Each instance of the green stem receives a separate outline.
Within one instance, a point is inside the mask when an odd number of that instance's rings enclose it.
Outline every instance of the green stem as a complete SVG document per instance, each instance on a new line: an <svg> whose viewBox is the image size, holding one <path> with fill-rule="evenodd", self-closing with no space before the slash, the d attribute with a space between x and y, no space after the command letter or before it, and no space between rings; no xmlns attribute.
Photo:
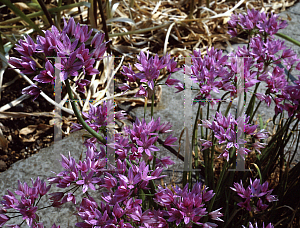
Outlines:
<svg viewBox="0 0 300 228"><path fill-rule="evenodd" d="M103 29L105 33L105 38L107 42L109 41L109 35L107 27L106 20L103 10L102 0L98 0L98 5L100 12L101 17L103 25ZM110 44L111 43L107 43L107 51L110 55L111 53L111 51Z"/></svg>
<svg viewBox="0 0 300 228"><path fill-rule="evenodd" d="M44 33L34 22L29 19L27 15L26 15L19 9L13 4L12 3L11 1L7 0L0 0L0 2L2 2L4 4L17 15L21 18L26 22L41 35L42 35L43 37Z"/></svg>
<svg viewBox="0 0 300 228"><path fill-rule="evenodd" d="M276 33L275 35L280 37L288 41L289 41L298 46L300 46L300 42L284 34L280 33Z"/></svg>
<svg viewBox="0 0 300 228"><path fill-rule="evenodd" d="M256 108L253 113L250 117L248 122L249 122L250 124L253 119L261 103L261 100L256 107Z"/></svg>
<svg viewBox="0 0 300 228"><path fill-rule="evenodd" d="M66 80L65 80L67 91L70 98L71 103L72 107L73 110L77 118L84 128L91 134L99 141L105 145L106 145L106 140L100 135L95 131L85 122L76 106L72 91L68 79Z"/></svg>
<svg viewBox="0 0 300 228"><path fill-rule="evenodd" d="M214 133L212 133L212 144L213 144L211 148L211 153L209 166L210 178L210 186L213 190L214 188L214 175L213 171L214 163L214 150L215 146L214 144L215 142L214 137Z"/></svg>
<svg viewBox="0 0 300 228"><path fill-rule="evenodd" d="M154 98L155 95L154 90L153 91L152 97L151 110L151 117L153 117L154 101L155 96Z"/></svg>
<svg viewBox="0 0 300 228"><path fill-rule="evenodd" d="M21 20L24 20L29 23L33 23L34 26L35 24L31 20L27 21L25 18L23 19L24 16L25 17L28 18L28 19L44 15L44 11L40 11L25 15L22 12L21 10L22 16L20 14L20 16L15 18L9 19L5 21L0 22L0 25L12 23L15 23ZM61 6L62 7L53 8L48 10L49 13L54 13L62 11L67 9L71 9L75 7L84 6L90 7L89 6L91 5L87 2L80 2L72 4ZM15 7L10 1L6 0L0 0L2 3L6 4L6 2L10 3L11 5ZM45 34L41 31L40 35L44 35ZM10 5L9 6L10 8Z"/></svg>
<svg viewBox="0 0 300 228"><path fill-rule="evenodd" d="M260 82L256 84L255 89L251 98L249 104L245 113L247 116L252 116L253 109L255 101L257 89L258 89ZM250 124L250 121L249 122Z"/></svg>
<svg viewBox="0 0 300 228"><path fill-rule="evenodd" d="M48 21L51 26L55 24L54 23L50 14L47 9L43 0L37 0L39 4L41 7L41 8L45 15Z"/></svg>
<svg viewBox="0 0 300 228"><path fill-rule="evenodd" d="M198 169L198 147L197 142L198 126L198 120L201 108L200 102L197 104L199 104L197 112L195 121L194 126L192 140L192 145L195 152L195 169ZM198 182L199 178L199 171L196 171L196 179Z"/></svg>
<svg viewBox="0 0 300 228"><path fill-rule="evenodd" d="M208 213L212 212L211 211L216 198L218 195L221 183L223 179L223 177L227 168L228 163L226 159L226 161L224 163L220 176L218 180L216 189L215 194L211 200L209 205L208 208ZM209 217L205 217L204 223L205 222L207 222L208 218Z"/></svg>

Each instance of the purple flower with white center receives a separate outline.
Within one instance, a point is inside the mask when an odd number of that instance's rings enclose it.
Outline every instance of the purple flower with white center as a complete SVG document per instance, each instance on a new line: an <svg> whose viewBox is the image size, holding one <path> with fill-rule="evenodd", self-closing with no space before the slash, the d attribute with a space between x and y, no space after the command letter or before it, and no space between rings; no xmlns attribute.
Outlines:
<svg viewBox="0 0 300 228"><path fill-rule="evenodd" d="M35 84L32 85L27 87L23 89L22 90L22 94L34 95L32 96L34 96L33 101L38 97L41 91Z"/></svg>

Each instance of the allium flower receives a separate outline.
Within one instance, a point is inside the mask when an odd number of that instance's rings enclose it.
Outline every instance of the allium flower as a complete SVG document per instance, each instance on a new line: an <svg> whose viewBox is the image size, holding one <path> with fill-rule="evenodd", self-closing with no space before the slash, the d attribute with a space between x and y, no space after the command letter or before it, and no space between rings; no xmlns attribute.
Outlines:
<svg viewBox="0 0 300 228"><path fill-rule="evenodd" d="M38 97L41 91L35 84L32 85L27 87L22 90L22 94L25 94L34 95L33 101Z"/></svg>
<svg viewBox="0 0 300 228"><path fill-rule="evenodd" d="M169 217L168 222L175 222L177 225L183 222L189 227L192 227L192 224L195 223L199 225L205 225L198 221L207 214L205 206L205 202L207 202L212 198L214 194L212 190L208 191L206 187L202 187L202 183L197 183L193 186L192 190L188 190L188 184L182 189L178 187L174 188L172 192L169 188L163 188L159 186L156 194L155 195L155 202L164 207L168 208L168 213ZM210 213L209 215L211 219L216 220L222 221L219 217L223 216L219 211L221 208L217 210ZM206 227L210 224L215 227L218 225L212 223L204 224L208 225Z"/></svg>
<svg viewBox="0 0 300 228"><path fill-rule="evenodd" d="M246 228L254 228L258 228L257 222L256 224L255 222L255 226L251 224L253 223L249 222L249 226ZM264 222L262 228L274 228L274 227L270 222L266 227L264 224ZM243 228L245 228L247 227L243 226Z"/></svg>
<svg viewBox="0 0 300 228"><path fill-rule="evenodd" d="M264 13L266 12L261 12L261 13L257 10L254 9L250 10L248 9L246 15L238 14L233 14L231 17L230 21L228 21L229 27L231 29L228 33L232 36L236 36L237 32L236 28L239 26L241 29L246 30L252 30L256 29L260 32L264 32L270 35L273 35L278 32L279 29L283 29L287 26L287 22L286 21L278 20L279 15L274 15L273 13L269 14Z"/></svg>
<svg viewBox="0 0 300 228"><path fill-rule="evenodd" d="M91 171L88 175L84 172L81 172L82 177L83 179L76 182L77 185L83 185L83 193L85 193L88 189L89 188L95 191L96 190L94 185L93 184L97 183L101 180L99 179L101 178L93 177L94 172Z"/></svg>
<svg viewBox="0 0 300 228"><path fill-rule="evenodd" d="M61 80L63 81L67 79L68 77L68 75L73 76L78 76L78 71L82 68L83 64L82 62L75 62L76 57L76 53L74 51L70 56L69 58L63 58L61 59L61 63L56 63L55 66L57 68L60 70L61 70L60 75Z"/></svg>
<svg viewBox="0 0 300 228"><path fill-rule="evenodd" d="M170 86L174 85L178 85L178 84L180 81L176 79L172 79L170 78L171 74L170 73L165 83L166 85L170 87Z"/></svg>
<svg viewBox="0 0 300 228"><path fill-rule="evenodd" d="M14 192L22 198L19 200L16 199L14 194L8 190L8 194L2 197L4 200L0 203L4 206L0 213L0 226L4 225L10 218L2 213L7 213L7 209L14 209L22 215L23 220L26 220L26 223L31 227L37 225L35 221L36 216L36 212L38 208L35 204L36 200L46 194L50 190L50 185L48 186L42 181L38 178L34 183L32 179L33 188L29 187L25 181L23 185L19 180L18 183L18 189ZM13 225L9 225L12 226L17 227L19 226Z"/></svg>
<svg viewBox="0 0 300 228"><path fill-rule="evenodd" d="M135 96L142 96L147 97L148 93L147 88L154 90L155 85L156 87L157 80L160 74L160 70L166 67L169 72L171 73L179 70L180 69L175 67L177 63L173 60L175 59L170 59L170 55L168 54L160 58L156 55L155 57L149 57L149 50L146 55L142 50L137 58L139 62L135 64L135 67L141 72L137 73L134 72L131 65L129 63L129 67L123 66L123 72L121 72L126 78L124 79L130 82L135 82L139 81L146 85L146 89L140 84L140 89ZM170 79L170 74L165 84L169 86L174 85L180 89L181 85L179 80L174 79ZM121 87L122 90L127 90L129 86L125 85L125 86Z"/></svg>
<svg viewBox="0 0 300 228"><path fill-rule="evenodd" d="M37 69L37 67L36 62L32 60L32 59L28 57L23 57L22 55L21 59L16 58L12 57L10 59L8 62L12 65L16 67L16 68L21 70L22 73L27 74L32 74L36 73Z"/></svg>
<svg viewBox="0 0 300 228"><path fill-rule="evenodd" d="M16 43L17 48L14 48L22 55L28 57L32 56L35 51L36 53L37 46L29 35L28 35L24 37L24 40L20 39L19 41L19 45L17 44Z"/></svg>
<svg viewBox="0 0 300 228"><path fill-rule="evenodd" d="M244 160L246 155L251 151L248 149L239 145L244 144L248 141L241 138L242 133L243 134L253 135L255 130L258 126L248 124L249 117L244 116L240 116L236 121L230 113L227 118L221 114L217 112L212 123L207 120L203 121L201 125L207 128L212 130L214 132L214 136L219 140L219 144L226 144L226 148L220 156L221 157L225 157L229 161L229 153L228 149L235 147L237 151ZM211 141L201 140L203 149L204 150L212 146ZM239 130L236 134L236 127ZM264 146L261 143L260 146ZM258 149L257 145L256 147L257 151Z"/></svg>
<svg viewBox="0 0 300 228"><path fill-rule="evenodd" d="M0 214L0 226L2 227L10 218L3 214Z"/></svg>
<svg viewBox="0 0 300 228"><path fill-rule="evenodd" d="M84 86L86 86L90 84L90 81L85 79L80 79L76 81L75 85L77 86L76 91L77 91L84 94L85 92Z"/></svg>
<svg viewBox="0 0 300 228"><path fill-rule="evenodd" d="M41 71L39 75L35 76L33 79L41 83L49 83L54 84L55 79L54 74L54 68L52 64L47 60L45 64L45 70Z"/></svg>
<svg viewBox="0 0 300 228"><path fill-rule="evenodd" d="M199 94L193 99L198 100L203 100L211 98L211 92L219 93L219 89L222 89L223 83L221 77L225 77L225 75L228 75L228 71L226 69L227 59L227 55L222 57L222 51L220 50L218 51L213 48L209 50L207 48L207 54L202 59L201 55L201 51L194 50L193 54L195 54L191 56L193 63L191 67L191 78L193 82L198 84L199 88ZM199 104L204 105L205 102L202 102Z"/></svg>
<svg viewBox="0 0 300 228"><path fill-rule="evenodd" d="M88 26L81 26L78 22L76 26L74 19L71 18L68 23L64 19L64 27L61 32L53 25L50 30L45 31L45 37L37 36L37 41L35 44L31 37L27 35L24 39L19 41L19 45L17 45L16 50L22 55L21 59L12 57L8 62L25 74L37 74L33 79L41 83L50 83L54 84L55 78L53 65L61 71L60 76L62 81L66 80L69 76L78 76L81 71L85 74L92 75L99 73L99 71L93 67L96 60L102 59L106 49L106 43L103 43L104 33L97 33L93 39L92 48L85 48L85 43L91 35L92 30L88 31ZM42 63L40 61L41 58L45 58L45 69L41 68ZM54 60L57 60L57 57L61 58L61 62L54 64ZM82 92L82 88L78 91ZM37 61L35 58L39 57Z"/></svg>
<svg viewBox="0 0 300 228"><path fill-rule="evenodd" d="M268 205L263 203L262 197L264 197L266 201L270 202L278 200L275 195L271 195L273 189L272 189L268 191L268 182L266 182L261 185L259 179L255 179L252 183L252 179L250 179L250 185L245 189L243 186L242 179L240 183L241 184L235 183L234 184L234 188L230 187L233 191L237 192L237 194L245 200L238 203L237 205L249 211L261 211L265 210L268 206ZM258 199L256 205L253 203L255 202L250 199L254 199Z"/></svg>

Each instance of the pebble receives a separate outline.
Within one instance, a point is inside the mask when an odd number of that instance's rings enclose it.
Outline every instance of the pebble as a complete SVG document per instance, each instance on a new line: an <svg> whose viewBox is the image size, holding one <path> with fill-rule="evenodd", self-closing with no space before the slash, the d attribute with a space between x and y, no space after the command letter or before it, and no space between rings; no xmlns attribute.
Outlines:
<svg viewBox="0 0 300 228"><path fill-rule="evenodd" d="M4 161L0 160L0 170L5 170L7 167L6 163Z"/></svg>

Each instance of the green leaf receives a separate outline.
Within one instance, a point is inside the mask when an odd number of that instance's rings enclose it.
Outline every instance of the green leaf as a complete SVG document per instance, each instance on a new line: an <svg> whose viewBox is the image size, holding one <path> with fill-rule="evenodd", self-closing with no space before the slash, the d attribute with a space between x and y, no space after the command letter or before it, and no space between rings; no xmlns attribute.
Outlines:
<svg viewBox="0 0 300 228"><path fill-rule="evenodd" d="M45 35L44 34L41 29L30 20L30 18L29 18L20 10L8 0L0 0L0 2L1 2L7 6L9 8L17 15L21 18L26 22L41 35Z"/></svg>
<svg viewBox="0 0 300 228"><path fill-rule="evenodd" d="M65 5L60 7L54 8L48 10L50 14L63 11L63 10L70 9L76 7L83 6L90 7L90 3L86 2L80 2L72 4L68 5ZM5 21L1 22L0 21L0 25L11 23L15 23L23 19L21 17L17 17L15 18L9 19ZM40 11L36 12L26 15L27 18L32 18L44 15L44 13L43 11ZM9 1L7 0L0 0L0 2L5 1Z"/></svg>

